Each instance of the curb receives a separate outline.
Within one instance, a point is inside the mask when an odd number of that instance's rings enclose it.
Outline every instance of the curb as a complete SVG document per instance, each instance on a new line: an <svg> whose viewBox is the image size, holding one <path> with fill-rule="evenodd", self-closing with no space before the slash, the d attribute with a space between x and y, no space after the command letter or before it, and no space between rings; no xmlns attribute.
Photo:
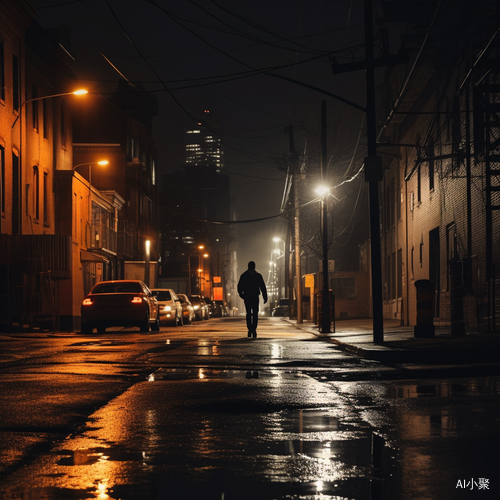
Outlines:
<svg viewBox="0 0 500 500"><path fill-rule="evenodd" d="M368 349L343 342L336 339L328 339L345 351L356 355L364 359L376 361L383 363L426 363L434 365L437 364L458 364L498 362L500 359L500 348L487 349L475 348L454 348L445 350L443 349L396 349L383 345L376 349Z"/></svg>

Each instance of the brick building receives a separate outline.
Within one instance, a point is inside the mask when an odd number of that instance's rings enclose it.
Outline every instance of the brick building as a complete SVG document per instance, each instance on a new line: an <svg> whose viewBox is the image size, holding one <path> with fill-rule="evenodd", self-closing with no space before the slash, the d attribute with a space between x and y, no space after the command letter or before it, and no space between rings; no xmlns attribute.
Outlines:
<svg viewBox="0 0 500 500"><path fill-rule="evenodd" d="M383 120L379 149L386 170L381 185L382 230L381 235L384 290L384 317L400 318L404 324L414 325L416 321L416 280L431 279L435 287L434 313L435 323L450 326L452 334L460 335L470 331L495 330L500 309L500 282L495 276L500 268L500 169L500 124L497 119L500 102L500 77L498 63L500 44L498 33L499 4L493 1L477 2L462 0L420 4L418 12L387 12L387 19L413 29L401 41L411 57L408 65L393 66L387 70L384 87Z"/></svg>
<svg viewBox="0 0 500 500"><path fill-rule="evenodd" d="M59 235L56 231L57 208L54 195L55 173L57 169L72 170L71 124L69 118L68 100L78 97L70 95L77 87L71 68L72 59L63 33L44 30L35 22L32 7L28 1L5 1L0 3L0 237L0 323L5 326L47 324L54 328L58 311L59 284L71 276L71 239L66 235Z"/></svg>
<svg viewBox="0 0 500 500"><path fill-rule="evenodd" d="M0 328L23 328L78 329L80 325L80 304L86 292L98 280L124 277L124 261L143 259L145 239L153 240L152 261L157 238L155 206L156 200L155 171L156 153L151 136L151 118L155 113L155 100L136 92L118 97L112 103L100 97L71 95L80 86L72 72L73 57L65 33L57 30L45 30L36 23L35 14L29 2L5 0L0 5ZM96 161L108 160L108 166L100 168ZM75 133L79 144L73 144Z"/></svg>

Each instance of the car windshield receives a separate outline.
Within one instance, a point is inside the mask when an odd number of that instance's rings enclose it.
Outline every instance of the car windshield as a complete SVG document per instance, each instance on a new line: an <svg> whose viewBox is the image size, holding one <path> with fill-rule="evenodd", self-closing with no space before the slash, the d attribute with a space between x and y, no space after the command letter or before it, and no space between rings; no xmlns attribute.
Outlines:
<svg viewBox="0 0 500 500"><path fill-rule="evenodd" d="M142 287L140 283L128 282L123 283L102 283L98 284L92 289L92 293L143 293Z"/></svg>
<svg viewBox="0 0 500 500"><path fill-rule="evenodd" d="M155 295L156 296L158 301L165 301L172 300L172 297L170 291L164 290L166 291L153 291L153 295Z"/></svg>

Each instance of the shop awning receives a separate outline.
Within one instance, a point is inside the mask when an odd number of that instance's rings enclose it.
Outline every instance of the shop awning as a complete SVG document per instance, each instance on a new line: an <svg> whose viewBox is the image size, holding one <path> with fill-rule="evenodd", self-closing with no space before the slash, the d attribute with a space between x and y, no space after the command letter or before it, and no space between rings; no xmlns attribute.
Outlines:
<svg viewBox="0 0 500 500"><path fill-rule="evenodd" d="M80 258L81 262L109 262L107 258L99 254L98 254L91 252L82 250L80 253Z"/></svg>

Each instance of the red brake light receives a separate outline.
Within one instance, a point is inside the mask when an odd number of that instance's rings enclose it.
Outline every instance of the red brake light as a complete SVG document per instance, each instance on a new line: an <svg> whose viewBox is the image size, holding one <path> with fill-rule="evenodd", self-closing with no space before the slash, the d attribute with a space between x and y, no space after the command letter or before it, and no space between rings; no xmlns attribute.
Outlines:
<svg viewBox="0 0 500 500"><path fill-rule="evenodd" d="M92 305L92 303L93 303L91 298L85 298L83 301L82 305L86 306L88 305Z"/></svg>
<svg viewBox="0 0 500 500"><path fill-rule="evenodd" d="M136 297L138 296L134 297L133 297L131 302L136 304L138 303L142 303L142 297Z"/></svg>

